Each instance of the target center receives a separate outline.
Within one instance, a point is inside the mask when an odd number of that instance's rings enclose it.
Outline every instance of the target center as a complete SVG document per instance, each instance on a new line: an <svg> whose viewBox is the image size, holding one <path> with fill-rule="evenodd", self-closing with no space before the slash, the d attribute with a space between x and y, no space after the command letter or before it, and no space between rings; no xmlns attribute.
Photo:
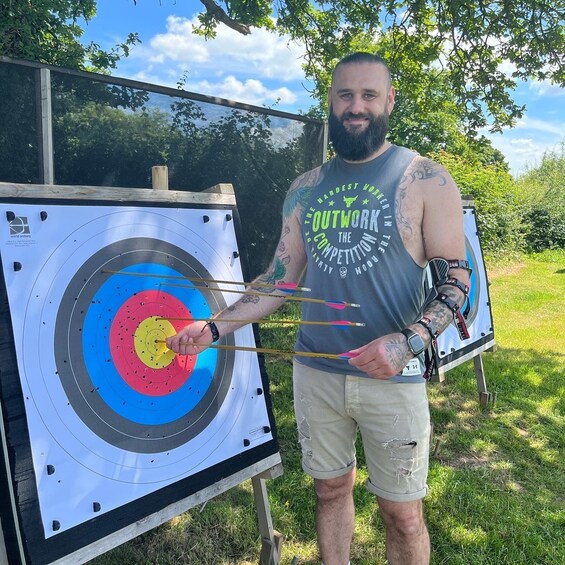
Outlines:
<svg viewBox="0 0 565 565"><path fill-rule="evenodd" d="M172 324L166 320L159 320L157 316L151 316L142 321L138 326L134 335L134 345L136 353L139 358L146 366L155 369L165 368L175 360L175 353L167 348L164 342L166 338L175 335L176 331Z"/></svg>

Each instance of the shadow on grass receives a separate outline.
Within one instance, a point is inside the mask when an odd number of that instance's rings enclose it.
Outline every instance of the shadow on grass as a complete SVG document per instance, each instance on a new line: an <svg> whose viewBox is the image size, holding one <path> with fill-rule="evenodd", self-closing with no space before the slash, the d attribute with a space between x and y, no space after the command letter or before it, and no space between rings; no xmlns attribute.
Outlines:
<svg viewBox="0 0 565 565"><path fill-rule="evenodd" d="M434 428L433 448L437 448L430 461L429 492L425 507L433 548L432 564L552 564L564 562L563 527L563 432L565 356L557 353L499 348L497 352L482 354L488 389L497 393L497 404L489 410L480 408L472 360L448 372L444 383L433 383L428 388ZM204 508L196 508L94 561L96 565L124 564L156 564L217 565L257 563L261 547L251 486L248 481L207 503ZM319 563L315 546L315 502L312 480L302 471L293 410L291 357L267 356L265 360L284 471L283 476L267 483L274 527L284 535L282 565L289 565L294 555L300 556L299 565L313 565ZM354 494L357 520L351 560L356 565L379 565L384 563L384 533L374 498L364 487L364 456L362 445L358 442L359 474ZM274 327L260 330L263 347L293 347L294 330Z"/></svg>
<svg viewBox="0 0 565 565"><path fill-rule="evenodd" d="M427 513L438 562L461 563L562 563L565 551L560 530L563 525L562 502L565 493L562 480L565 470L562 460L564 441L563 410L565 379L565 355L555 353L501 348L495 352L483 355L487 384L490 391L498 393L496 405L488 411L480 409L472 361L448 373L445 383L430 386L430 394L435 441L437 452L431 459Z"/></svg>

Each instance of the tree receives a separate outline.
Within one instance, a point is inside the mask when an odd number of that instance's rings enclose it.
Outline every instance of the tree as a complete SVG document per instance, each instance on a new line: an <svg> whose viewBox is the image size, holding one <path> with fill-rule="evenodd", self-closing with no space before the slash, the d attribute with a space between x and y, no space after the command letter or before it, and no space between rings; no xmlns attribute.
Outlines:
<svg viewBox="0 0 565 565"><path fill-rule="evenodd" d="M531 251L540 251L544 249L550 249L565 248L565 142L562 142L559 147L544 154L540 165L524 173L518 180L518 185L522 192L525 211L525 219L530 228L526 238L527 249Z"/></svg>
<svg viewBox="0 0 565 565"><path fill-rule="evenodd" d="M93 42L85 46L79 41L84 32L78 23L81 18L88 22L96 13L96 0L55 0L43 1L21 0L0 0L0 55L30 60L74 69L107 72L115 67L120 57L128 55L130 47L139 41L137 33L130 33L125 42L108 51L103 50Z"/></svg>
<svg viewBox="0 0 565 565"><path fill-rule="evenodd" d="M416 79L425 72L448 85L461 112L461 118L466 130L472 132L488 125L493 132L513 125L516 119L522 116L525 108L512 101L512 91L520 80L547 80L565 86L565 0L397 0L322 0L318 2L303 0L200 0L204 7L198 32L213 38L217 25L226 25L244 34L251 33L253 27L263 27L303 42L306 48L304 67L307 76L315 82L317 99L324 99L330 70L339 58L354 49L361 36L374 43L387 37L386 57L395 73L409 71ZM510 75L500 68L504 62L514 67Z"/></svg>

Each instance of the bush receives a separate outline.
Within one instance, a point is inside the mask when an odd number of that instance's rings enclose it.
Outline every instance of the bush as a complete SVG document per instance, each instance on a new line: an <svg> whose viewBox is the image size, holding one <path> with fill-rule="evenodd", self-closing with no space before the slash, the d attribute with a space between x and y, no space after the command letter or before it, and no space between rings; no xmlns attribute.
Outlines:
<svg viewBox="0 0 565 565"><path fill-rule="evenodd" d="M525 250L525 236L528 230L524 220L522 196L516 182L503 167L482 164L476 161L442 152L431 155L433 159L445 166L457 184L464 198L473 199L477 213L477 221L483 252L494 258L506 258L515 257Z"/></svg>

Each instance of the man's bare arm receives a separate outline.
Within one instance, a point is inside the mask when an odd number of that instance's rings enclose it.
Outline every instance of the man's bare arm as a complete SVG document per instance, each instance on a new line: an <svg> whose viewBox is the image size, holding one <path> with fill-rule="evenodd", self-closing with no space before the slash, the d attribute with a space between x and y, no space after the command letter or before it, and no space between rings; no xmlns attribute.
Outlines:
<svg viewBox="0 0 565 565"><path fill-rule="evenodd" d="M463 211L460 192L452 178L443 167L432 161L425 159L422 166L427 173L430 180L434 178L438 179L436 186L422 178L424 205L422 228L422 232L425 254L428 261L438 257L449 260L464 260L466 256ZM424 317L429 319L438 336L453 322L453 311L443 302L435 299L425 308ZM436 290L446 296L448 300L460 307L464 304L466 297L464 291L453 285L441 285ZM456 279L464 286L469 287L469 272L463 268L451 268L448 272L448 277ZM426 344L432 337L423 335L428 332L419 324L409 326L415 331L425 330L421 337L426 337Z"/></svg>
<svg viewBox="0 0 565 565"><path fill-rule="evenodd" d="M244 294L240 299L214 316L214 320L220 336L235 331L243 326L245 322L229 320L254 320L264 318L281 306L288 294L276 288L266 289L262 286L254 286L253 282L265 284L298 283L302 275L306 264L306 257L300 227L303 201L319 174L319 168L298 178L291 186L285 199L281 234L274 257L267 271L255 279L247 288L248 294ZM212 334L205 322L196 322L188 325L174 336L167 339L167 346L175 352L183 354L197 354L208 346L212 341Z"/></svg>

